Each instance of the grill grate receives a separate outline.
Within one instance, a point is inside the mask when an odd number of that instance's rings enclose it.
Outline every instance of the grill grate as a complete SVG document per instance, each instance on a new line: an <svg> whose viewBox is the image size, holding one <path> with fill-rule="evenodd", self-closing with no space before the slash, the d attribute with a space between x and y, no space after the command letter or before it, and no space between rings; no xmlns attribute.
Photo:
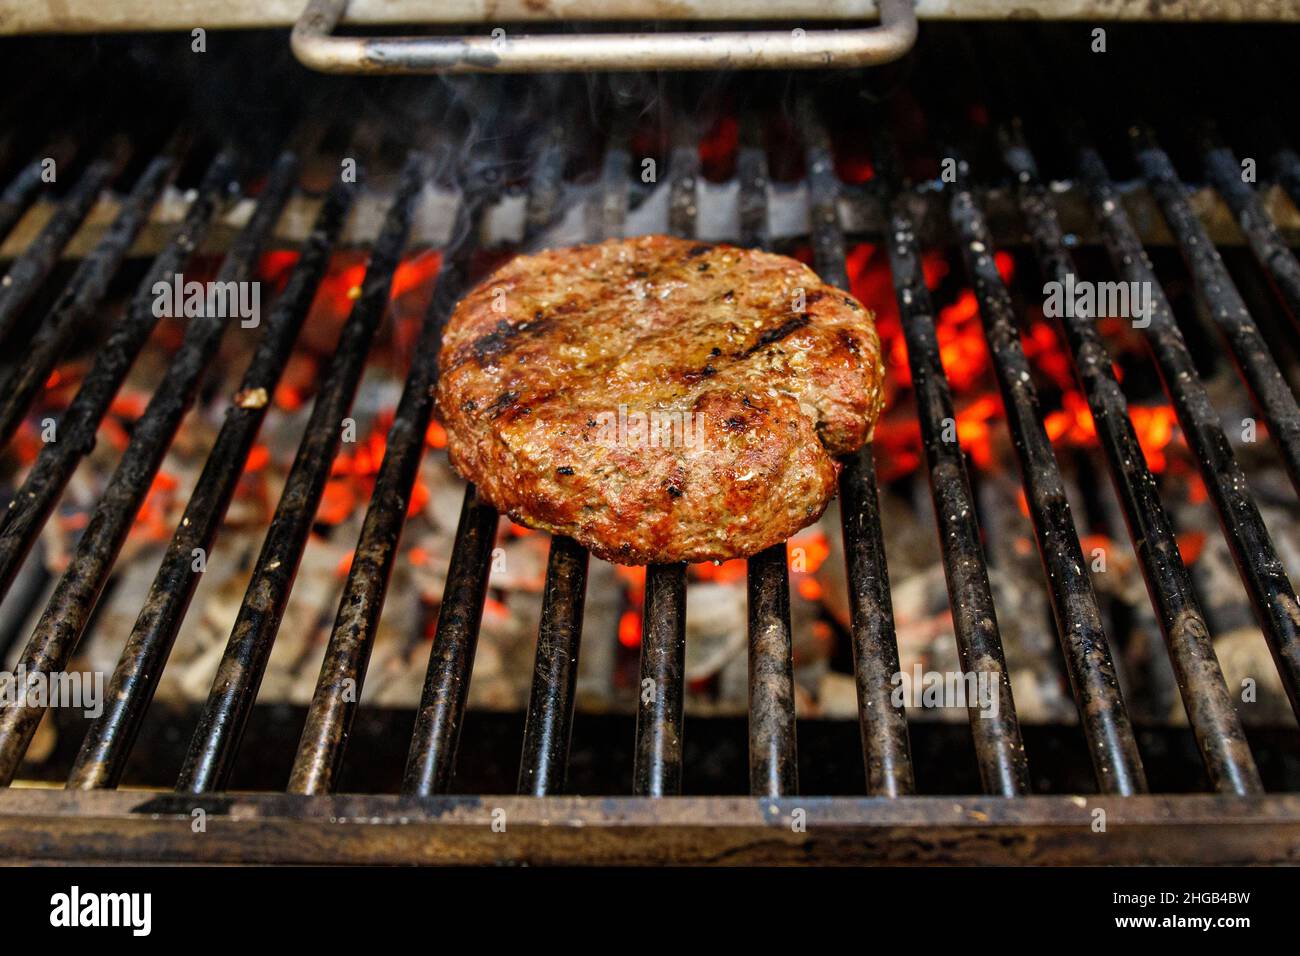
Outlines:
<svg viewBox="0 0 1300 956"><path fill-rule="evenodd" d="M763 862L818 857L843 862L1292 860L1300 840L1300 798L1266 794L1197 596L1096 322L1070 315L1061 324L1214 795L1153 796L1019 328L1017 304L994 259L999 234L956 146L957 180L941 187L948 220L976 297L1098 794L1084 798L1035 796L1003 647L978 505L964 451L950 432L956 415L925 270L917 188L907 180L889 121L868 111L876 172L864 195L883 231L902 327L962 670L993 674L999 706L991 719L972 702L968 716L984 797L919 796L905 710L891 701L899 665L875 448L847 456L838 482L853 665L867 797L800 796L788 552L781 543L747 561L750 798L678 796L683 792L687 566L647 569L630 796L589 801L565 796L589 565L587 550L563 536L550 543L516 797L450 797L500 515L466 487L399 795L336 795L432 414L438 342L455 302L483 272L486 224L502 200L499 155L462 158L451 234L390 430L284 794L225 793L357 389L434 161L417 149L404 165L270 526L172 795L115 792L195 590L194 551L211 550L274 390L362 191L349 183L332 187L266 324L236 400L217 438L69 776L67 795L16 789L0 793L0 845L20 855L83 858L315 861L642 860ZM1071 132L1084 197L1121 279L1150 285L1156 306L1144 333L1297 716L1300 712L1300 604L1106 162L1074 126ZM66 668L110 577L130 526L216 353L224 319L192 320L18 662L30 674ZM180 225L159 253L60 423L60 441L44 446L0 524L0 596L8 592L154 325L152 286L184 270L230 198L239 162L233 145L212 159ZM1282 371L1150 127L1132 133L1137 165L1214 320L1227 339L1291 479L1300 491L1300 412ZM97 309L182 159L175 140L138 175L112 226L55 300L0 405L0 436L8 441L85 318ZM814 267L827 283L849 290L844 185L817 99L809 93L794 108ZM7 334L119 168L94 157L0 291L0 334ZM1058 205L1016 120L1006 121L997 144L1044 278L1063 282L1078 273L1058 218ZM1239 220L1252 251L1295 316L1297 261L1229 149L1207 132L1203 149L1206 175ZM561 125L535 124L521 245L546 242L562 210L574 150ZM771 179L760 114L741 114L736 163L737 242L772 249ZM246 280L298 190L300 158L288 151L266 169L253 214L231 246L216 281ZM635 152L629 122L613 121L583 226L592 241L629 232ZM699 235L702 168L696 129L679 121L671 135L665 216L670 233ZM39 707L0 707L0 784L13 782L43 713ZM219 816L215 841L186 840L195 806ZM31 200L26 166L0 202L0 220ZM1300 162L1292 153L1281 182L1298 192ZM1112 821L1106 838L1092 839L1096 809ZM505 840L493 826L499 809L509 821Z"/></svg>

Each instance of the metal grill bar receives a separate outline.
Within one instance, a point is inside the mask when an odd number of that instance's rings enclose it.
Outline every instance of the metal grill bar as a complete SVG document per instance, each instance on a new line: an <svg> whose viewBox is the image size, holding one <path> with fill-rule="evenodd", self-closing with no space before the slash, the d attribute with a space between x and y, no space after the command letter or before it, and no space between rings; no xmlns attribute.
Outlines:
<svg viewBox="0 0 1300 956"><path fill-rule="evenodd" d="M22 311L56 264L60 253L92 208L102 190L116 175L120 168L120 162L111 158L101 158L91 163L48 223L11 266L0 285L0 342L9 337Z"/></svg>
<svg viewBox="0 0 1300 956"><path fill-rule="evenodd" d="M1016 453L1068 674L1100 792L1127 795L1147 791L1142 762L1124 702L1101 615L1071 513L1061 473L1050 442L1016 324L1013 304L996 265L992 236L968 184L965 161L961 159L951 199L951 217L959 236L964 262L972 282Z"/></svg>
<svg viewBox="0 0 1300 956"><path fill-rule="evenodd" d="M183 418L195 399L202 375L215 354L228 323L225 316L214 314L192 318L166 373L133 430L132 437L30 639L19 664L28 673L49 673L62 669L79 641L137 512ZM297 159L287 154L276 163L262 201L239 243L222 265L217 282L245 281L293 186L297 171ZM7 709L0 714L0 782L10 782L44 709L28 706Z"/></svg>
<svg viewBox="0 0 1300 956"><path fill-rule="evenodd" d="M892 704L891 693L899 665L882 531L880 523L876 474L871 448L867 447L843 458L839 485L841 523L848 583L856 693L868 793L874 796L898 797L913 793L915 788L905 710Z"/></svg>
<svg viewBox="0 0 1300 956"><path fill-rule="evenodd" d="M126 314L104 343L72 402L58 423L59 440L45 444L24 482L11 501L0 534L0 597L7 593L18 570L81 458L94 447L96 431L125 375L159 319L153 312L153 285L178 273L205 236L224 192L229 188L234 171L233 156L224 151L212 162L183 223L138 288Z"/></svg>
<svg viewBox="0 0 1300 956"><path fill-rule="evenodd" d="M682 776L682 727L684 704L686 564L647 566L641 653L633 780L635 795L660 797L680 795Z"/></svg>
<svg viewBox="0 0 1300 956"><path fill-rule="evenodd" d="M747 565L749 761L750 790L752 794L774 797L797 793L798 784L792 643L787 547L779 543L750 558ZM767 165L756 117L749 113L744 119L743 142L737 158L742 244L763 247L768 241Z"/></svg>
<svg viewBox="0 0 1300 956"><path fill-rule="evenodd" d="M893 705L894 676L900 671L872 445L845 457L839 480L840 512L848 585L852 647L861 736L868 794L893 797L911 794L915 788L905 708ZM828 139L808 104L803 102L799 119L805 146L810 193L810 219L815 268L825 282L847 291L850 287L845 262L846 249L836 205L840 188Z"/></svg>
<svg viewBox="0 0 1300 956"><path fill-rule="evenodd" d="M425 680L403 778L402 791L425 796L448 791L453 776L488 583L499 515L487 502L479 498L474 484L467 485ZM541 193L531 192L541 183L543 189L552 177L549 172L529 185L534 224L550 221L546 200Z"/></svg>
<svg viewBox="0 0 1300 956"><path fill-rule="evenodd" d="M997 682L999 701L996 717L985 717L973 700L967 707L982 782L986 792L1012 796L1029 792L1027 767L993 602L974 503L962 449L958 443L951 394L941 360L933 309L924 276L914 223L901 197L891 200L889 256L918 409L940 545L960 660L964 671L991 673Z"/></svg>
<svg viewBox="0 0 1300 956"><path fill-rule="evenodd" d="M175 164L170 157L156 157L142 174L112 225L94 249L84 260L47 314L23 361L15 367L0 385L0 448L9 442L34 398L44 384L75 333L99 304L135 239L149 218L150 211L175 171Z"/></svg>
<svg viewBox="0 0 1300 956"><path fill-rule="evenodd" d="M386 310L392 279L407 241L415 200L429 176L429 160L414 152L403 166L397 193L370 257L360 294L341 332L286 483L177 782L176 790L197 793L223 788L227 783L251 707L255 700L316 511L340 444L342 424L350 409L376 331Z"/></svg>
<svg viewBox="0 0 1300 956"><path fill-rule="evenodd" d="M749 559L747 569L749 699L749 768L751 793L771 798L798 793L795 709L789 584L787 570L787 545L779 544L768 548Z"/></svg>
<svg viewBox="0 0 1300 956"><path fill-rule="evenodd" d="M544 796L562 791L569 755L589 561L589 551L567 536L553 536L550 544L542 606L517 787L517 793ZM588 223L597 240L613 227L621 232L625 203L606 206L606 191L618 188L607 179L602 181L601 208L612 212ZM547 202L538 202L540 212L532 217L530 233L539 233L556 210L559 190L546 185L550 176L534 177L529 190L540 189ZM626 168L616 162L606 167L617 171L626 198ZM544 152L542 164L549 158Z"/></svg>
<svg viewBox="0 0 1300 956"><path fill-rule="evenodd" d="M1257 261L1272 279L1288 310L1293 323L1300 328L1300 262L1292 252L1269 215L1258 193L1242 179L1242 167L1229 147L1220 142L1215 131L1207 126L1202 132L1205 176L1224 199L1232 211Z"/></svg>
<svg viewBox="0 0 1300 956"><path fill-rule="evenodd" d="M646 570L633 780L634 794L656 797L675 795L681 793L682 763L682 724L684 707L686 564L650 565ZM696 190L700 168L699 155L686 123L679 121L674 130L670 164L669 233L680 238L693 238L696 231L697 205Z"/></svg>
<svg viewBox="0 0 1300 956"><path fill-rule="evenodd" d="M411 495L425 447L438 373L438 353L445 323L468 283L471 257L477 245L484 204L480 195L461 202L453 232L454 244L445 251L406 382L386 440L385 451L352 562L291 773L289 792L308 793L331 791L344 756L348 736L359 702L369 659L397 553Z"/></svg>
<svg viewBox="0 0 1300 956"><path fill-rule="evenodd" d="M1293 485L1300 491L1300 408L1218 252L1186 198L1185 189L1167 154L1161 149L1149 127L1132 130L1133 147L1145 177L1193 275L1198 291L1212 318L1229 343L1242 374L1264 416L1270 436L1275 440Z"/></svg>
<svg viewBox="0 0 1300 956"><path fill-rule="evenodd" d="M104 712L89 728L69 777L68 789L116 787L200 577L194 570L194 549L209 553L277 384L325 271L356 192L354 185L340 182L329 193L288 283L278 300L199 478L106 690Z"/></svg>
<svg viewBox="0 0 1300 956"><path fill-rule="evenodd" d="M474 484L467 487L454 543L427 672L403 777L402 792L424 796L447 792L452 779L490 571L499 516L492 506L479 498Z"/></svg>
<svg viewBox="0 0 1300 956"><path fill-rule="evenodd" d="M1086 145L1079 150L1080 169L1116 268L1126 281L1150 284L1154 308L1146 335L1162 379L1215 508L1241 578L1278 667L1294 711L1300 716L1300 606L1222 427L1220 418L1199 378L1191 355L1138 237L1131 228L1099 154Z"/></svg>
<svg viewBox="0 0 1300 956"><path fill-rule="evenodd" d="M554 536L550 545L532 684L524 732L524 741L517 788L517 793L544 796L562 791L567 765L575 699L589 557L588 550L567 536Z"/></svg>
<svg viewBox="0 0 1300 956"><path fill-rule="evenodd" d="M1216 658L1210 634L1156 486L1128 414L1128 406L1111 366L1111 359L1092 320L1083 316L1068 316L1062 322L1077 377L1085 393L1108 466L1168 651L1187 715L1213 786L1223 792L1252 793L1262 789L1255 765ZM1003 159L1017 180L1019 203L1044 275L1051 281L1063 282L1077 270L1067 250L1050 196L1039 176L1036 163L1017 127L1005 135Z"/></svg>

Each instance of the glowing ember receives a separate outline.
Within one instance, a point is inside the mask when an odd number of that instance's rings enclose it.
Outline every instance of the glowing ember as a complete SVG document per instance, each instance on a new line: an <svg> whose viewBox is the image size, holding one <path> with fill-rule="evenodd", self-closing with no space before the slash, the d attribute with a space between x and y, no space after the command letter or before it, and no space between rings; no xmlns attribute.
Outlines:
<svg viewBox="0 0 1300 956"><path fill-rule="evenodd" d="M977 468L990 470L1000 467L993 439L1005 412L992 378L990 359L973 290L961 289L950 304L939 308L935 325L941 360L953 394L958 440ZM882 481L890 482L913 472L922 463L920 426L912 413L890 414L912 382L887 256L881 247L860 243L847 255L846 264L853 293L875 312L886 364L886 411L876 428L875 445L883 451L876 459ZM1053 443L1063 447L1095 448L1096 431L1087 402L1075 384L1069 354L1053 327L1039 316L1022 335L1022 346L1031 365L1060 391L1060 408L1046 412L1043 423ZM1160 474L1168 468L1167 447L1176 440L1176 417L1171 407L1135 405L1130 409L1133 425L1152 471ZM933 291L949 273L947 261L940 253L922 255L926 284ZM1000 275L1009 283L1014 274L1014 259L1000 251L995 258ZM1103 335L1126 342L1128 330L1105 320L1100 323Z"/></svg>
<svg viewBox="0 0 1300 956"><path fill-rule="evenodd" d="M635 648L640 646L642 634L642 625L640 612L633 610L628 610L621 615L618 627L618 639L621 645L628 648Z"/></svg>
<svg viewBox="0 0 1300 956"><path fill-rule="evenodd" d="M1176 539L1183 562L1189 566L1196 562L1203 551L1207 537L1205 533L1200 531L1191 531L1177 535Z"/></svg>
<svg viewBox="0 0 1300 956"><path fill-rule="evenodd" d="M1154 406L1134 405L1130 407L1130 419L1150 469L1156 473L1164 472L1168 466L1166 450L1174 440L1177 423L1176 414L1171 406ZM1095 444L1096 426L1085 398L1077 392L1066 392L1062 399L1063 409L1045 415L1045 427L1054 444L1088 448Z"/></svg>
<svg viewBox="0 0 1300 956"><path fill-rule="evenodd" d="M805 599L809 601L819 601L823 595L823 590L821 585L815 578L809 577L803 577L798 580L797 587L798 593Z"/></svg>
<svg viewBox="0 0 1300 956"><path fill-rule="evenodd" d="M344 479L332 478L326 484L320 505L315 517L317 523L336 526L349 518L357 504L357 500L353 493L349 483Z"/></svg>
<svg viewBox="0 0 1300 956"><path fill-rule="evenodd" d="M644 566L625 566L617 565L615 569L616 574L624 581L632 601L639 604L643 600L646 570Z"/></svg>
<svg viewBox="0 0 1300 956"><path fill-rule="evenodd" d="M261 471L266 468L270 461L270 450L264 445L258 444L253 446L246 461L244 469L245 473L253 473Z"/></svg>
<svg viewBox="0 0 1300 956"><path fill-rule="evenodd" d="M692 565L690 570L696 580L720 583L727 583L745 580L747 572L747 562L742 559L733 559L719 563L708 563Z"/></svg>
<svg viewBox="0 0 1300 956"><path fill-rule="evenodd" d="M169 516L179 483L176 477L165 471L159 471L155 477L137 514L130 533L133 538L143 538L153 541L165 541L170 539L175 530Z"/></svg>

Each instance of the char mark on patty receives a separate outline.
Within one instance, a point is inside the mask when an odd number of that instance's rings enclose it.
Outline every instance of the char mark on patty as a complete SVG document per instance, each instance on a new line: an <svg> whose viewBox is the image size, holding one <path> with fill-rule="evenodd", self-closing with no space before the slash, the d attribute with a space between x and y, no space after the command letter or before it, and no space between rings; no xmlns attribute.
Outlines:
<svg viewBox="0 0 1300 956"><path fill-rule="evenodd" d="M514 391L505 391L484 408L484 412L489 419L496 419L516 408L516 403L519 397L519 393Z"/></svg>
<svg viewBox="0 0 1300 956"><path fill-rule="evenodd" d="M711 364L707 364L697 371L684 371L681 376L683 381L688 384L693 384L701 380L709 378L717 374L717 369Z"/></svg>
<svg viewBox="0 0 1300 956"><path fill-rule="evenodd" d="M740 354L739 358L748 358L764 348L787 337L810 323L808 315L797 315L779 325L761 333L756 342Z"/></svg>
<svg viewBox="0 0 1300 956"><path fill-rule="evenodd" d="M532 320L515 324L503 319L498 322L494 330L475 339L469 347L470 354L481 367L514 348L518 340L525 334L536 334L545 330L548 324L539 311ZM459 366L469 357L462 354L454 364Z"/></svg>

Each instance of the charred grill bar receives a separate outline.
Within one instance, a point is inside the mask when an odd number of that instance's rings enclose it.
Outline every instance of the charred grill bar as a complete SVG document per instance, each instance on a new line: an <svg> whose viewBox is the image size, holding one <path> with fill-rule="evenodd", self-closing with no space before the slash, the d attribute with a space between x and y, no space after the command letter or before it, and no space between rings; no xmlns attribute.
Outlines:
<svg viewBox="0 0 1300 956"><path fill-rule="evenodd" d="M1138 162L1186 261L1211 317L1225 336L1258 406L1262 409L1270 435L1277 444L1293 485L1300 491L1300 408L1219 254L1186 199L1185 188L1167 154L1159 146L1152 129L1138 126L1131 133ZM1258 201L1252 196L1244 202L1236 201L1233 205L1243 224L1251 220L1246 205L1259 215Z"/></svg>
<svg viewBox="0 0 1300 956"><path fill-rule="evenodd" d="M0 594L7 593L13 579L80 460L94 445L96 431L123 379L159 319L153 312L153 285L158 281L168 281L183 268L203 239L234 174L234 157L224 151L214 159L184 220L141 284L129 309L99 353L94 364L58 425L61 440L44 445L36 463L11 501L0 529Z"/></svg>
<svg viewBox="0 0 1300 956"><path fill-rule="evenodd" d="M223 316L213 315L189 324L184 341L141 419L118 468L77 547L73 561L65 573L23 656L25 664L45 672L60 669L81 635L133 519L189 405L194 401L202 373L213 357L225 329ZM244 282L282 207L296 173L296 159L287 155L276 165L256 215L223 266L218 282ZM25 743L35 729L34 717L14 735ZM7 728L0 730L0 749L9 752ZM3 762L6 776L13 773L6 758Z"/></svg>
<svg viewBox="0 0 1300 956"><path fill-rule="evenodd" d="M567 174L580 150L559 118L530 119L523 198L473 164L496 145L458 143L455 215L342 589L288 779L288 793L224 794L364 366L431 172L426 159L409 163L392 198L341 185L330 191L252 355L240 395L227 414L108 686L105 712L88 730L63 794L0 790L0 847L14 854L62 857L361 862L439 860L770 862L808 857L857 862L1296 860L1300 815L1294 796L1267 795L1200 605L1096 321L1084 316L1061 321L1213 795L1157 796L1156 761L1131 725L1097 592L1066 496L1066 459L1054 450L1019 329L1015 285L997 272L997 213L965 176L943 190L909 186L882 132L872 153L875 181L860 189L840 179L837 150L811 99L795 99L791 151L802 155L808 229L775 236L789 192L767 167L773 116L747 103L738 114L729 241L784 251L806 241L816 270L832 286L852 288L849 254L859 235L884 244L910 370L940 552L962 670L996 675L997 716L969 713L974 762L987 797L925 797L925 766L913 757L907 710L893 701L900 658L885 549L893 487L878 486L875 446L844 458L839 482L847 620L867 797L801 796L796 726L795 648L804 623L791 619L790 549L781 543L747 559L748 798L694 795L684 747L688 567L675 564L647 568L639 654L629 647L621 677L637 696L629 794L592 800L565 796L580 660L598 636L583 633L592 561L571 538L550 541L517 777L507 754L516 796L466 799L455 775L501 516L466 488L398 794L335 794L363 708L359 702L395 568L432 416L441 333L457 301L486 269L484 240L514 201L513 249L541 246L581 195L580 233L592 239L622 235L657 215L655 231L718 239L717 196L690 110L675 109L665 185L638 183L646 117L602 115L609 131L580 184ZM174 794L103 793L118 786L197 585L191 554L213 547L274 390L336 251L346 242L350 211L366 204L389 215L372 249L365 281L321 386ZM954 425L961 384L944 370L938 309L925 275L934 220L963 259L1000 392L1068 678L1098 792L1085 798L1031 796L1031 764L1011 693L991 574L983 533L991 531ZM1094 218L1123 279L1152 283L1158 304L1147 337L1294 708L1300 664L1295 593L1100 155L1078 150L1083 191L1053 193L1015 125L998 144L1012 175L1015 205L1047 280L1076 273L1056 212L1071 200ZM79 325L99 306L181 163L171 149L142 167L111 228L49 307L34 297L117 166L91 156L36 245L19 255L17 292L0 293L0 328L9 329L25 303L41 302L43 325L0 396L0 435L10 439ZM187 266L220 214L236 172L232 150L214 160L188 209L59 423L59 442L44 446L0 525L0 580L7 591L155 324L150 286ZM67 666L117 560L124 536L220 336L214 323L196 321L164 375L20 662L43 673ZM1281 355L1270 350L1237 288L1154 132L1138 129L1132 142L1152 208L1163 217L1217 326L1227 337L1292 480L1300 488L1300 419ZM1294 257L1258 194L1225 173L1237 160L1223 145L1202 146L1212 179L1286 303ZM289 157L244 179L268 175L252 219L223 265L222 279L248 277L300 178ZM13 779L41 712L0 709L0 780ZM0 199L0 227L33 201L30 166ZM193 808L211 811L211 839L187 841ZM877 234L850 220L859 202L888 227ZM885 127L874 111L858 110L856 135ZM1115 825L1102 837L1088 827L1098 806ZM494 833L489 811L500 805L510 821L506 835ZM1277 153L1282 185L1300 160ZM796 807L807 812L806 834L788 826ZM639 203L657 188L658 213ZM504 92L488 95L499 116Z"/></svg>
<svg viewBox="0 0 1300 956"><path fill-rule="evenodd" d="M1212 645L1209 628L1192 586L1191 576L1181 557L1168 514L1159 500L1155 482L1129 417L1128 405L1111 366L1111 359L1091 317L1075 315L1062 320L1077 375L1086 394L1097 432L1169 653L1186 712L1214 787L1223 793L1257 793L1263 788ZM1046 187L1040 180L1036 161L1015 126L1005 135L1005 162L1017 180L1021 207L1045 277L1062 283L1077 271L1067 249Z"/></svg>
<svg viewBox="0 0 1300 956"><path fill-rule="evenodd" d="M549 548L532 683L527 711L517 786L517 793L544 796L562 793L568 764L578 672L578 664L590 558L588 550L566 536L554 536ZM538 234L554 217L563 179L564 153L553 137L539 161L540 176L535 176L528 196L530 202L526 237ZM588 228L597 242L610 230L621 231L626 207L626 192L620 201L607 206L607 189L600 189L600 217L591 217ZM617 159L605 163L616 172L602 179L602 187L616 181L626 191L627 175Z"/></svg>
<svg viewBox="0 0 1300 956"><path fill-rule="evenodd" d="M569 753L589 559L587 550L567 536L555 536L549 551L533 681L525 725L523 751L519 774L518 793L540 796L562 792Z"/></svg>
<svg viewBox="0 0 1300 956"><path fill-rule="evenodd" d="M76 330L102 299L110 282L145 223L154 204L175 170L175 163L170 157L156 157L141 175L113 224L91 254L87 256L44 319L25 361L15 367L0 386L0 444L8 443L39 390L45 383Z"/></svg>
<svg viewBox="0 0 1300 956"><path fill-rule="evenodd" d="M7 236L34 200L41 180L44 167L43 158L38 158L33 160L20 170L0 194L0 237Z"/></svg>
<svg viewBox="0 0 1300 956"><path fill-rule="evenodd" d="M402 784L403 792L423 796L447 792L454 772L457 749L468 696L469 684L485 600L498 516L497 512L479 497L473 484L466 491L424 686Z"/></svg>
<svg viewBox="0 0 1300 956"><path fill-rule="evenodd" d="M340 603L338 613L290 779L290 792L311 793L330 790L343 758L392 570L432 411L437 371L437 350L444 324L466 284L483 208L481 194L461 204L453 231L458 241L445 254L408 376L386 443L386 450Z"/></svg>
<svg viewBox="0 0 1300 956"><path fill-rule="evenodd" d="M90 726L69 779L69 788L116 787L199 579L193 568L195 548L209 552L270 402L266 399L274 391L321 280L355 192L351 184L340 184L328 195L310 239L270 319L238 393L246 398L232 405L165 556L109 685L105 713Z"/></svg>
<svg viewBox="0 0 1300 956"><path fill-rule="evenodd" d="M898 652L882 528L873 447L868 445L845 459L839 481L840 509L851 618L853 659L861 738L869 794L892 797L913 793L915 786L905 706L896 706L893 696L895 675L899 673ZM849 289L844 235L839 223L836 202L839 190L830 143L810 101L799 103L800 130L804 139L809 182L811 237L815 267L823 280L841 289Z"/></svg>
<svg viewBox="0 0 1300 956"><path fill-rule="evenodd" d="M1094 148L1085 144L1078 150L1079 171L1086 185L1117 271L1125 281L1142 283L1152 290L1153 312L1145 332L1162 379L1215 506L1239 572L1279 670L1294 712L1300 714L1300 603L1277 553L1211 400L1201 382L1193 360L1139 238L1130 225L1101 158Z"/></svg>
<svg viewBox="0 0 1300 956"><path fill-rule="evenodd" d="M1212 124L1202 129L1204 174L1229 205L1257 261L1272 279L1288 309L1292 322L1300 328L1300 262L1285 241L1252 186L1243 181L1241 164L1231 150L1223 144ZM1283 183L1293 181L1284 175Z"/></svg>
<svg viewBox="0 0 1300 956"><path fill-rule="evenodd" d="M64 668L86 625L137 512L187 409L195 401L202 373L215 354L227 324L223 315L204 315L189 324L182 343L136 427L133 436L81 539L74 555L25 649L20 663L29 672L50 673ZM297 159L285 154L272 171L257 211L219 273L217 282L245 281L287 198L297 172ZM6 710L0 725L0 780L10 780L39 720L41 710L29 707Z"/></svg>
<svg viewBox="0 0 1300 956"><path fill-rule="evenodd" d="M685 684L686 572L685 564L649 565L646 572L633 775L634 794L658 798L681 793L683 720ZM697 219L697 183L701 165L688 124L679 121L673 130L669 187L668 232L678 238L694 238Z"/></svg>
<svg viewBox="0 0 1300 956"><path fill-rule="evenodd" d="M54 216L19 259L13 263L0 286L0 341L9 336L20 313L52 270L62 250L86 217L102 190L111 180L120 162L105 158L94 161L83 174L68 197L63 200Z"/></svg>
<svg viewBox="0 0 1300 956"><path fill-rule="evenodd" d="M1148 789L1135 737L1121 694L1117 673L1065 491L1063 479L1044 424L1044 418L1015 321L1013 303L996 265L992 235L971 190L965 161L948 151L957 161L951 212L967 270L972 280L982 322L1002 396L1051 597L1058 632L1081 723L1085 731L1099 789L1104 793L1133 794Z"/></svg>
<svg viewBox="0 0 1300 956"><path fill-rule="evenodd" d="M675 796L681 793L685 662L686 565L682 564L648 566L646 573L644 621L639 674L635 756L633 768L633 787L635 795L651 797Z"/></svg>
<svg viewBox="0 0 1300 956"><path fill-rule="evenodd" d="M999 704L995 716L982 715L976 702L968 701L968 712L985 792L1012 796L1029 792L1028 771L982 548L976 509L963 454L956 437L953 402L940 355L933 308L925 282L912 219L898 198L891 199L889 250L891 268L914 383L945 572L963 670L970 673L988 673L996 683Z"/></svg>
<svg viewBox="0 0 1300 956"><path fill-rule="evenodd" d="M749 649L749 703L750 725L749 756L751 793L777 797L798 793L798 774L796 750L795 710L787 546L778 543L748 560L747 583Z"/></svg>
<svg viewBox="0 0 1300 956"><path fill-rule="evenodd" d="M749 756L750 793L775 797L798 793L795 700L787 545L777 544L750 558L747 565ZM749 113L743 120L745 127L737 160L741 241L745 245L764 247L769 244L767 190L769 179L766 155L759 140L756 117Z"/></svg>
<svg viewBox="0 0 1300 956"><path fill-rule="evenodd" d="M386 307L392 278L407 240L414 203L429 173L426 157L411 155L402 171L398 190L370 259L360 294L340 335L333 362L328 369L268 533L177 784L178 791L202 792L222 787L227 780L256 694L332 463L335 458L375 331Z"/></svg>

